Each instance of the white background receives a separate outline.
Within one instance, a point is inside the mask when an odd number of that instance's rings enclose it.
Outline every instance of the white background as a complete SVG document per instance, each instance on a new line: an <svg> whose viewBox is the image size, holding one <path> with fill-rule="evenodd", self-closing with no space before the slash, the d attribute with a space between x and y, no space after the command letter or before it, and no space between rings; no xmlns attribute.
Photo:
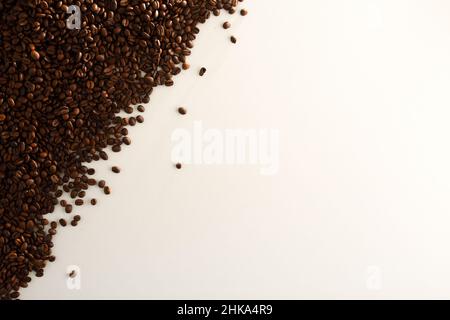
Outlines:
<svg viewBox="0 0 450 320"><path fill-rule="evenodd" d="M338 298L450 298L450 2L443 0L247 0L241 6L250 10L247 17L223 15L203 25L190 61L192 69L177 77L174 88L157 88L145 114L145 123L131 130L132 145L120 154L113 154L109 161L97 164L98 178L106 178L113 191L109 198L94 190L87 195L99 198L99 205L83 207L76 211L83 215L79 227L60 230L55 240L56 261L47 267L43 278L33 280L21 296L26 299L112 299ZM197 119L207 128L226 129L275 129L280 131L279 172L273 176L260 176L259 166L221 166L189 165L177 172L171 160L171 133L178 128L190 129ZM80 266L81 290L68 290L66 268L71 265ZM181 105L188 109L188 116L177 115L176 108ZM114 176L109 169L113 165L121 166L122 173ZM208 68L207 74L202 79L197 74L201 65ZM232 24L232 29L223 30L220 25L228 19ZM232 45L227 38L233 34L238 38L238 44Z"/></svg>

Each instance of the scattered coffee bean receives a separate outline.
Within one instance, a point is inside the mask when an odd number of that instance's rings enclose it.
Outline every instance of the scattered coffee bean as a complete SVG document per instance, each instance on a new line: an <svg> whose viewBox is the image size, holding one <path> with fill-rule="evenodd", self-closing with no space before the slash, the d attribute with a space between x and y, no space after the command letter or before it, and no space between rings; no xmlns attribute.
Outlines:
<svg viewBox="0 0 450 320"><path fill-rule="evenodd" d="M231 35L230 40L233 44L237 43L237 39L233 36L232 37Z"/></svg>
<svg viewBox="0 0 450 320"><path fill-rule="evenodd" d="M145 111L145 107L143 105L139 105L137 108L138 111L140 112L144 112Z"/></svg>
<svg viewBox="0 0 450 320"><path fill-rule="evenodd" d="M226 22L223 24L223 28L225 29L229 29L231 26L232 25L228 22Z"/></svg>
<svg viewBox="0 0 450 320"><path fill-rule="evenodd" d="M178 169L181 169L182 168L182 164L180 163L178 163L174 166Z"/></svg>
<svg viewBox="0 0 450 320"><path fill-rule="evenodd" d="M75 270L73 270L69 273L69 277L71 278L75 278L77 274Z"/></svg>
<svg viewBox="0 0 450 320"><path fill-rule="evenodd" d="M185 108L181 107L178 108L178 113L182 115L186 115L187 114L187 110Z"/></svg>
<svg viewBox="0 0 450 320"><path fill-rule="evenodd" d="M67 224L66 220L64 219L59 219L59 222L61 226L65 227Z"/></svg>
<svg viewBox="0 0 450 320"><path fill-rule="evenodd" d="M91 199L90 203L91 201L91 205L95 206L97 204L97 200L94 198L92 199Z"/></svg>
<svg viewBox="0 0 450 320"><path fill-rule="evenodd" d="M246 16L248 13L248 11L244 9L242 9L241 8L240 13L242 16Z"/></svg>
<svg viewBox="0 0 450 320"><path fill-rule="evenodd" d="M199 75L202 76L206 73L207 69L204 67L202 67L199 72Z"/></svg>
<svg viewBox="0 0 450 320"><path fill-rule="evenodd" d="M112 167L112 172L116 173L120 173L120 171L121 171L119 167L115 166Z"/></svg>

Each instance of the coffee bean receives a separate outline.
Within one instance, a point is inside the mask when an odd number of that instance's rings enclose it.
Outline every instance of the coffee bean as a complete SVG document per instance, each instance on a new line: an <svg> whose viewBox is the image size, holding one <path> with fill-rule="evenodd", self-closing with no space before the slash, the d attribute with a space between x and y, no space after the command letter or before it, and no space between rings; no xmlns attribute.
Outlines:
<svg viewBox="0 0 450 320"><path fill-rule="evenodd" d="M69 214L71 213L73 208L71 204L67 204L65 207L65 212Z"/></svg>
<svg viewBox="0 0 450 320"><path fill-rule="evenodd" d="M85 202L81 199L76 199L75 201L75 205L78 206L82 206L84 203Z"/></svg>
<svg viewBox="0 0 450 320"><path fill-rule="evenodd" d="M59 222L61 226L65 227L67 224L66 220L64 219L59 219Z"/></svg>
<svg viewBox="0 0 450 320"><path fill-rule="evenodd" d="M71 278L75 278L77 275L76 271L74 270L73 270L67 275Z"/></svg>
<svg viewBox="0 0 450 320"><path fill-rule="evenodd" d="M144 117L142 115L138 115L136 118L136 121L139 123L143 123L144 121Z"/></svg>
<svg viewBox="0 0 450 320"><path fill-rule="evenodd" d="M97 200L94 198L92 199L91 199L90 203L91 201L91 205L95 206L97 204Z"/></svg>
<svg viewBox="0 0 450 320"><path fill-rule="evenodd" d="M120 173L120 171L121 171L119 167L115 166L112 167L112 172L116 173Z"/></svg>
<svg viewBox="0 0 450 320"><path fill-rule="evenodd" d="M73 218L74 221L79 222L81 220L81 216L79 215L75 215Z"/></svg>
<svg viewBox="0 0 450 320"><path fill-rule="evenodd" d="M101 188L104 188L106 184L106 181L105 180L101 180L98 182L98 186Z"/></svg>
<svg viewBox="0 0 450 320"><path fill-rule="evenodd" d="M242 16L246 16L248 13L248 11L244 9L242 9L241 8L240 13ZM251 19L250 17L249 19Z"/></svg>
<svg viewBox="0 0 450 320"><path fill-rule="evenodd" d="M140 112L144 112L145 110L144 106L143 105L139 105L137 108L138 111Z"/></svg>
<svg viewBox="0 0 450 320"><path fill-rule="evenodd" d="M181 107L178 108L178 113L182 115L185 115L187 112L185 108Z"/></svg>
<svg viewBox="0 0 450 320"><path fill-rule="evenodd" d="M231 35L230 40L233 44L237 43L237 39L233 36L232 37Z"/></svg>
<svg viewBox="0 0 450 320"><path fill-rule="evenodd" d="M174 166L178 169L181 169L182 168L182 164L180 163L178 163Z"/></svg>
<svg viewBox="0 0 450 320"><path fill-rule="evenodd" d="M232 25L228 22L226 22L223 24L223 28L225 29L229 29L231 26Z"/></svg>
<svg viewBox="0 0 450 320"><path fill-rule="evenodd" d="M38 52L33 50L31 53L31 57L35 60L39 60L40 58L40 54Z"/></svg>
<svg viewBox="0 0 450 320"><path fill-rule="evenodd" d="M206 73L207 69L204 67L202 67L199 72L199 75L202 76Z"/></svg>
<svg viewBox="0 0 450 320"><path fill-rule="evenodd" d="M111 190L109 186L105 186L104 188L104 192L107 196L108 195L111 193Z"/></svg>

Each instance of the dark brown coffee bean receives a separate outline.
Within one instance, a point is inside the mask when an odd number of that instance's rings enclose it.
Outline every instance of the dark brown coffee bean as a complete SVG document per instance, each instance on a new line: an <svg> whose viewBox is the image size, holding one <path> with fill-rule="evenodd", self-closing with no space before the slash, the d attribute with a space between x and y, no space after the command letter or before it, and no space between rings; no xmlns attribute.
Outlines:
<svg viewBox="0 0 450 320"><path fill-rule="evenodd" d="M78 206L82 206L84 203L85 202L81 199L76 199L75 201L75 205Z"/></svg>
<svg viewBox="0 0 450 320"><path fill-rule="evenodd" d="M178 113L182 115L186 115L187 112L185 108L181 107L178 108Z"/></svg>
<svg viewBox="0 0 450 320"><path fill-rule="evenodd" d="M120 173L120 171L121 171L119 167L115 166L114 166L110 169L112 169L112 172L116 173Z"/></svg>
<svg viewBox="0 0 450 320"><path fill-rule="evenodd" d="M240 13L242 16L246 16L248 13L248 11L244 9L242 9L241 8ZM249 19L251 19L250 17Z"/></svg>
<svg viewBox="0 0 450 320"><path fill-rule="evenodd" d="M104 188L106 184L106 181L105 180L101 180L98 182L98 186L101 188Z"/></svg>
<svg viewBox="0 0 450 320"><path fill-rule="evenodd" d="M73 208L71 204L67 204L65 207L65 212L69 214L72 212L72 208Z"/></svg>
<svg viewBox="0 0 450 320"><path fill-rule="evenodd" d="M181 169L182 168L182 164L180 163L178 163L174 166L178 169Z"/></svg>
<svg viewBox="0 0 450 320"><path fill-rule="evenodd" d="M139 105L137 108L138 111L140 112L144 112L145 110L144 106L143 105Z"/></svg>
<svg viewBox="0 0 450 320"><path fill-rule="evenodd" d="M33 50L31 53L31 57L35 60L39 60L40 58L40 54L38 52Z"/></svg>
<svg viewBox="0 0 450 320"><path fill-rule="evenodd" d="M95 206L97 204L97 200L94 198L92 199L91 199L90 203L91 201L91 205Z"/></svg>
<svg viewBox="0 0 450 320"><path fill-rule="evenodd" d="M64 219L59 219L59 222L61 226L65 227L67 224L66 220Z"/></svg>
<svg viewBox="0 0 450 320"><path fill-rule="evenodd" d="M207 72L205 71L207 71L205 67L202 67L199 72L199 75L202 76Z"/></svg>
<svg viewBox="0 0 450 320"><path fill-rule="evenodd" d="M73 218L73 220L79 222L81 220L81 216L79 215L75 215Z"/></svg>
<svg viewBox="0 0 450 320"><path fill-rule="evenodd" d="M136 118L136 121L139 123L143 123L144 121L144 117L142 115L138 115Z"/></svg>
<svg viewBox="0 0 450 320"><path fill-rule="evenodd" d="M73 270L67 275L71 278L75 278L77 275L76 271L74 270Z"/></svg>
<svg viewBox="0 0 450 320"><path fill-rule="evenodd" d="M70 224L72 224L70 225L74 227L78 225L78 222L74 220L72 220Z"/></svg>
<svg viewBox="0 0 450 320"><path fill-rule="evenodd" d="M231 26L232 25L228 22L226 22L223 24L223 28L225 29L229 29Z"/></svg>
<svg viewBox="0 0 450 320"><path fill-rule="evenodd" d="M108 195L111 193L111 190L109 186L105 186L104 188L104 192L107 196Z"/></svg>
<svg viewBox="0 0 450 320"><path fill-rule="evenodd" d="M237 39L233 36L232 37L231 35L230 40L233 44L237 43Z"/></svg>

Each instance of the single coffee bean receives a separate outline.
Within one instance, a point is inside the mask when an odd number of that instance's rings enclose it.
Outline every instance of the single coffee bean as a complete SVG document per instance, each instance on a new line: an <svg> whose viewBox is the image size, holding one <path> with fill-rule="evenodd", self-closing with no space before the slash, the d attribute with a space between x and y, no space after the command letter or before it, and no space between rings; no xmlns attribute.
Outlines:
<svg viewBox="0 0 450 320"><path fill-rule="evenodd" d="M79 222L81 220L81 216L79 215L75 215L73 218L73 220Z"/></svg>
<svg viewBox="0 0 450 320"><path fill-rule="evenodd" d="M206 73L207 69L204 67L202 67L199 72L199 75L202 76Z"/></svg>
<svg viewBox="0 0 450 320"><path fill-rule="evenodd" d="M143 105L139 105L137 108L138 111L140 112L144 112L145 110L144 106Z"/></svg>
<svg viewBox="0 0 450 320"><path fill-rule="evenodd" d="M59 222L61 226L65 227L67 224L66 220L64 219L59 219Z"/></svg>
<svg viewBox="0 0 450 320"><path fill-rule="evenodd" d="M101 180L98 182L98 186L101 188L104 188L106 184L106 181L105 180Z"/></svg>
<svg viewBox="0 0 450 320"><path fill-rule="evenodd" d="M223 24L223 28L225 29L229 29L231 26L232 25L228 22L226 22Z"/></svg>
<svg viewBox="0 0 450 320"><path fill-rule="evenodd" d="M186 115L187 112L185 108L181 107L178 108L178 113L182 115Z"/></svg>
<svg viewBox="0 0 450 320"><path fill-rule="evenodd" d="M73 208L71 204L67 204L65 207L65 212L69 214L71 213Z"/></svg>
<svg viewBox="0 0 450 320"><path fill-rule="evenodd" d="M108 195L111 193L111 190L109 186L105 186L104 188L104 192L107 196Z"/></svg>
<svg viewBox="0 0 450 320"><path fill-rule="evenodd" d="M241 8L240 13L242 16L246 16L248 13L248 11L244 9L242 9ZM251 19L250 17L249 19Z"/></svg>
<svg viewBox="0 0 450 320"><path fill-rule="evenodd" d="M33 50L31 53L31 57L35 60L39 60L40 58L40 54L38 52Z"/></svg>
<svg viewBox="0 0 450 320"><path fill-rule="evenodd" d="M84 203L85 202L81 199L76 199L75 201L75 205L78 206L82 206Z"/></svg>
<svg viewBox="0 0 450 320"><path fill-rule="evenodd" d="M116 173L120 173L120 171L121 171L119 167L115 166L112 167L112 172Z"/></svg>
<svg viewBox="0 0 450 320"><path fill-rule="evenodd" d="M97 204L97 200L94 198L92 199L91 199L90 203L91 201L91 205L95 206Z"/></svg>
<svg viewBox="0 0 450 320"><path fill-rule="evenodd" d="M180 163L178 163L175 165L177 169L181 169L182 168L182 164Z"/></svg>
<svg viewBox="0 0 450 320"><path fill-rule="evenodd" d="M233 44L237 43L237 39L233 36L232 37L231 35L230 40Z"/></svg>

